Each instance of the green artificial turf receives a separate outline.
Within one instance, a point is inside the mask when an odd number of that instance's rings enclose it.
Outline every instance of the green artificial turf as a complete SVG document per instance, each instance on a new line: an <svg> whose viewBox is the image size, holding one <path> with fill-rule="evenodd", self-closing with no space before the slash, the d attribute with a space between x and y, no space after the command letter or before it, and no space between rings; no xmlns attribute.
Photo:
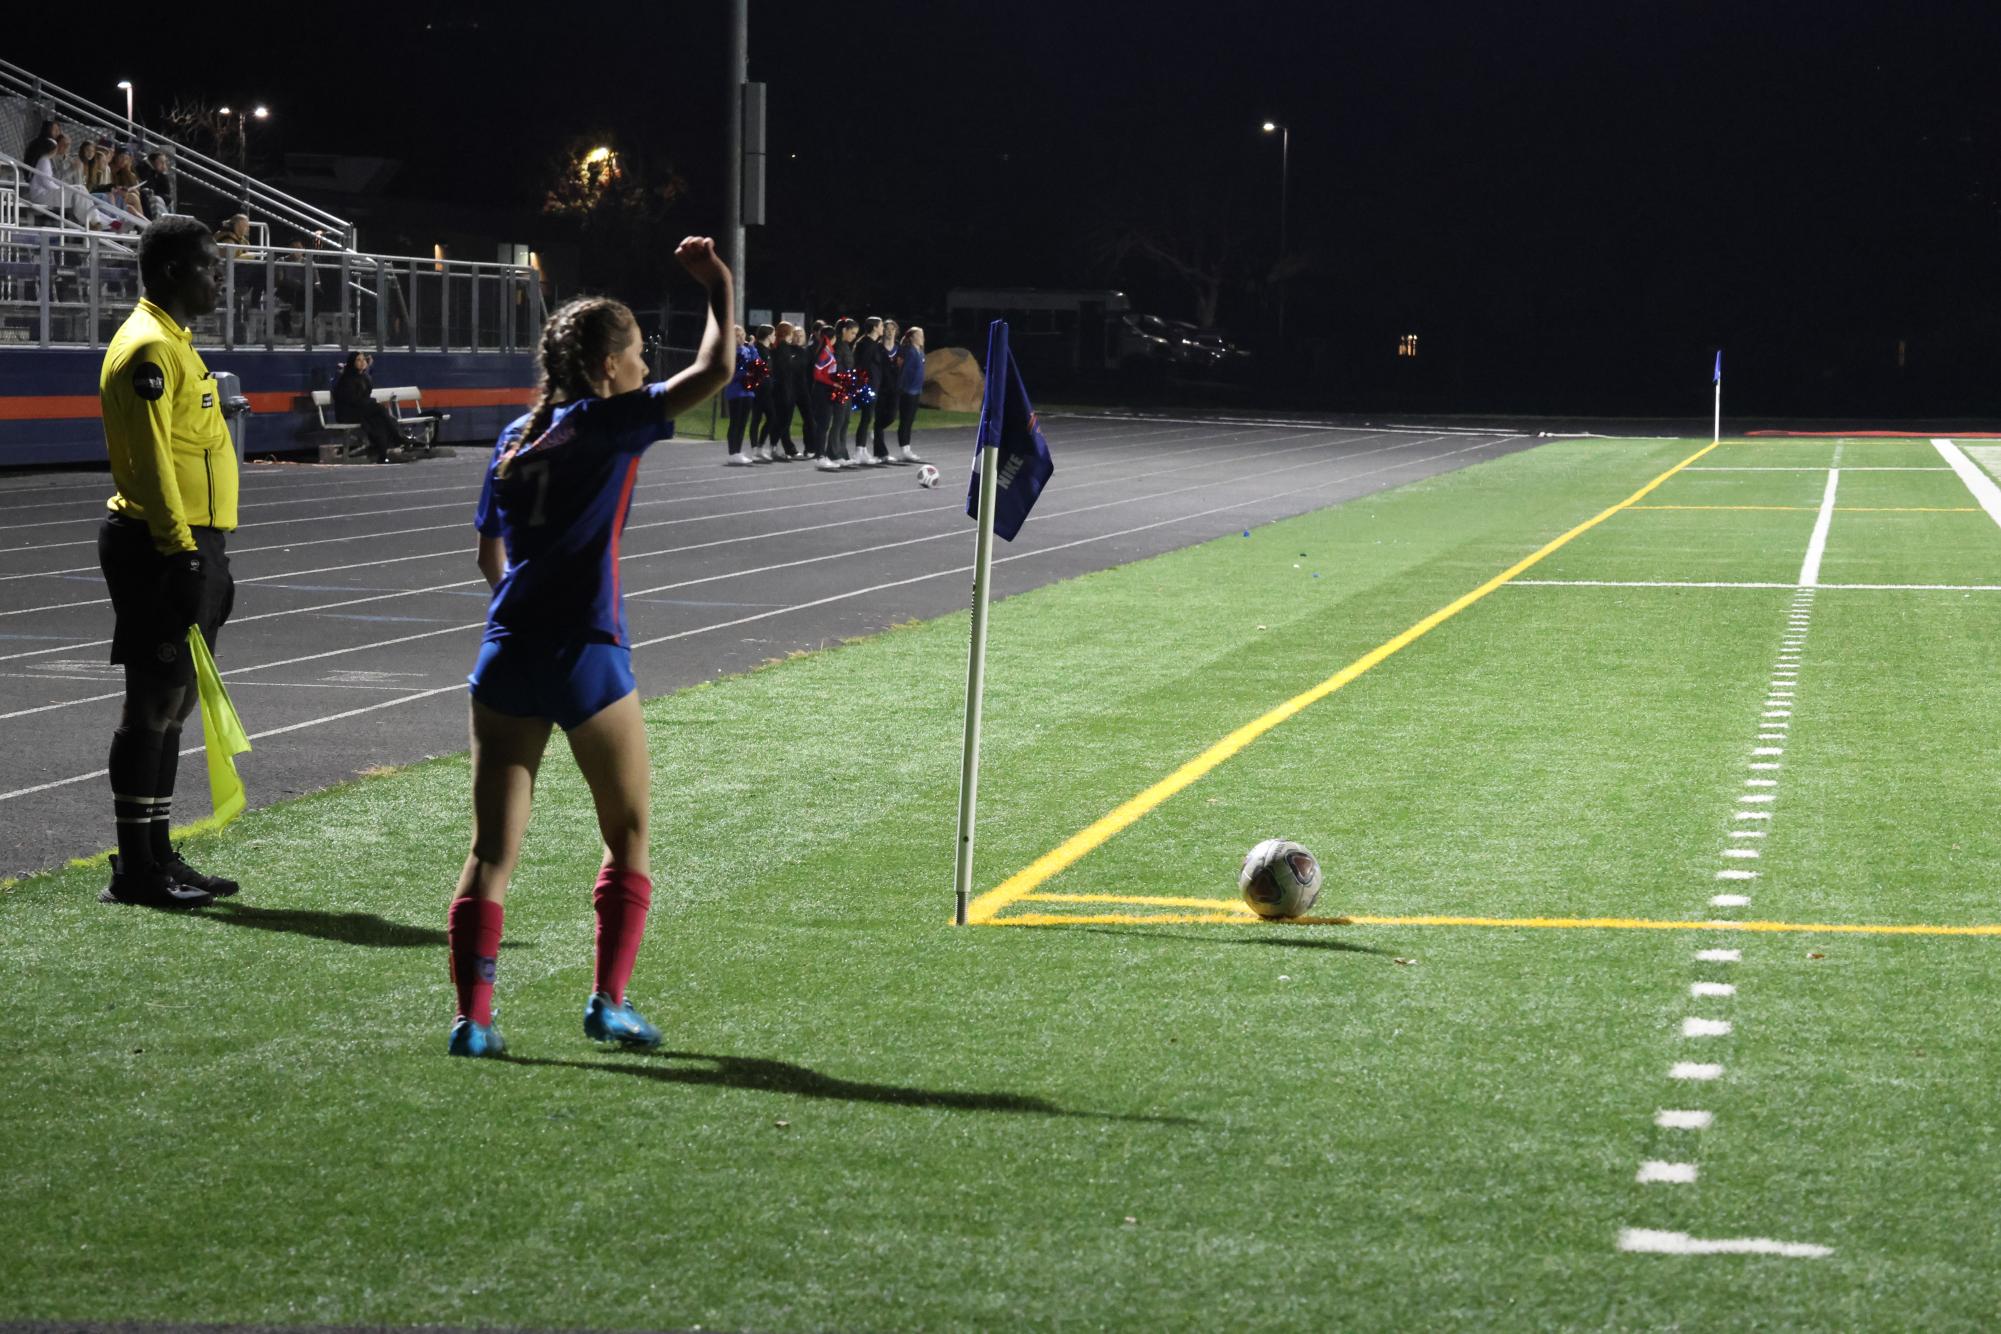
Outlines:
<svg viewBox="0 0 2001 1334"><path fill-rule="evenodd" d="M0 1160L0 1319L747 1329L1734 1327L1979 1327L2001 1307L2001 1210L1988 1186L1999 1142L1996 937L1726 932L1700 922L1995 924L1999 592L1821 590L1807 632L1755 882L1718 883L1795 593L1791 589L1517 585L1500 587L1164 802L1037 891L1126 901L1021 901L1070 925L949 927L965 620L921 624L652 701L656 911L633 994L670 1035L664 1055L602 1055L580 1039L597 842L585 790L567 758L548 763L508 916L497 997L515 1062L448 1061L443 907L466 842L467 764L448 758L250 814L189 851L245 881L242 900L185 918L97 906L98 871L75 867L0 890L4 1153ZM1186 761L1689 457L1702 442L1562 442L1205 545L1015 596L994 605L976 880L986 890ZM1818 473L1679 473L1642 503L1807 506L1806 510L1621 511L1524 571L1523 579L1793 582L1834 456L1937 463L1928 445L1724 444L1703 463L1818 468ZM1150 897L1230 901L1242 851L1272 834L1300 838L1323 856L1325 915L1613 918L1688 924L1660 930L1148 922ZM1824 582L2001 583L2001 530L1983 514L1836 512ZM1620 1254L1627 1226L1830 1245L1827 1259ZM1951 473L1843 473L1842 504L1971 506ZM1696 1163L1694 1185L1637 1184L1650 1159ZM1666 1108L1713 1110L1708 1131L1656 1129ZM1732 1020L1729 1036L1681 1037L1687 1016ZM1724 1065L1707 1084L1667 1078L1684 1059ZM1711 908L1710 895L1748 884L1748 909ZM1691 997L1695 981L1730 981L1734 997ZM1728 946L1741 963L1702 964L1696 950Z"/></svg>

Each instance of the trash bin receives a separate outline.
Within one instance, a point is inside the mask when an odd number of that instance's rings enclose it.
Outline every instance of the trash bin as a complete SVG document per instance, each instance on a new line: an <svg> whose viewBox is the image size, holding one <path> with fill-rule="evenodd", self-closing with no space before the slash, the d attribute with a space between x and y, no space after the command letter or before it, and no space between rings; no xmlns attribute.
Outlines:
<svg viewBox="0 0 2001 1334"><path fill-rule="evenodd" d="M248 419L253 413L250 403L241 391L240 380L235 373L219 371L212 373L224 418L228 425L238 461L242 462L245 455L245 439Z"/></svg>

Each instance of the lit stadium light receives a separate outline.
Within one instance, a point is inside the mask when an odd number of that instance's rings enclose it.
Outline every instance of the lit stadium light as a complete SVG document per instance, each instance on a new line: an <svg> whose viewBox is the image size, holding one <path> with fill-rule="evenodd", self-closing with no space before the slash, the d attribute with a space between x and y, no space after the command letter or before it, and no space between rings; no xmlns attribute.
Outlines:
<svg viewBox="0 0 2001 1334"><path fill-rule="evenodd" d="M1275 122L1268 120L1262 123L1262 127L1263 132L1270 133L1275 132L1279 127Z"/></svg>
<svg viewBox="0 0 2001 1334"><path fill-rule="evenodd" d="M262 105L257 105L251 113L253 118L261 121L267 119L269 115L268 109Z"/></svg>
<svg viewBox="0 0 2001 1334"><path fill-rule="evenodd" d="M232 115L232 109L226 105L218 108L218 114L224 116Z"/></svg>

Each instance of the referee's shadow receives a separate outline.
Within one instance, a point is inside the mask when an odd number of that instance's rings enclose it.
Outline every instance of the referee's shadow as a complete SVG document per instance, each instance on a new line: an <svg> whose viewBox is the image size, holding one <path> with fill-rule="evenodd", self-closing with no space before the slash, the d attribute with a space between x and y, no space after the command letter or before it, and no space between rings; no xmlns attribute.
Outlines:
<svg viewBox="0 0 2001 1334"><path fill-rule="evenodd" d="M877 1103L929 1109L1004 1113L1171 1125L1197 1125L1197 1119L1174 1116L1123 1114L1066 1108L1041 1097L1012 1093L930 1089L847 1080L781 1060L660 1050L639 1061L592 1062L507 1055L500 1059L515 1065L564 1068L634 1077L663 1083L736 1088L808 1098Z"/></svg>
<svg viewBox="0 0 2001 1334"><path fill-rule="evenodd" d="M197 915L203 920L264 931L278 932L370 948L444 947L448 941L443 929L406 925L364 911L336 912L297 908L270 908L221 899ZM510 940L506 943L510 951L526 948L526 944Z"/></svg>

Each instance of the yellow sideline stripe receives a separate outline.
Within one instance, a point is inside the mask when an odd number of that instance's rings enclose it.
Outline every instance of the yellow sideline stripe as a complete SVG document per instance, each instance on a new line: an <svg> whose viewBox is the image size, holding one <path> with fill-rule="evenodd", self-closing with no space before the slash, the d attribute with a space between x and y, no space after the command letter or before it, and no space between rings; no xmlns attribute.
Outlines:
<svg viewBox="0 0 2001 1334"><path fill-rule="evenodd" d="M1633 510L1759 511L1800 511L1817 512L1820 507L1795 505L1704 505L1682 504L1631 505ZM1939 513L1943 512L1974 513L1984 512L1978 507L1873 507L1835 506L1835 512Z"/></svg>
<svg viewBox="0 0 2001 1334"><path fill-rule="evenodd" d="M1367 653L1317 685L1235 730L1167 776L1092 823L973 901L968 910L967 923L977 925L991 921L999 912L1077 861L1231 757L1265 733L1346 684L1513 579L1577 537L1635 503L1718 446L1714 440L1641 487L1636 493L1581 523Z"/></svg>
<svg viewBox="0 0 2001 1334"><path fill-rule="evenodd" d="M1607 917L1583 918L1548 917L1516 918L1473 916L1356 916L1304 917L1273 923L1277 925L1465 927L1572 930L1679 930L1887 935L1964 936L2001 936L2001 924L1947 925L1891 923L1797 923L1770 921L1674 920ZM1173 898L1145 899L1107 895L1034 894L1024 897L1044 901L1151 903L1209 907L1209 912L1133 913L1021 913L993 921L992 925L1019 926L1185 924L1254 924L1261 921L1247 906L1235 901Z"/></svg>

